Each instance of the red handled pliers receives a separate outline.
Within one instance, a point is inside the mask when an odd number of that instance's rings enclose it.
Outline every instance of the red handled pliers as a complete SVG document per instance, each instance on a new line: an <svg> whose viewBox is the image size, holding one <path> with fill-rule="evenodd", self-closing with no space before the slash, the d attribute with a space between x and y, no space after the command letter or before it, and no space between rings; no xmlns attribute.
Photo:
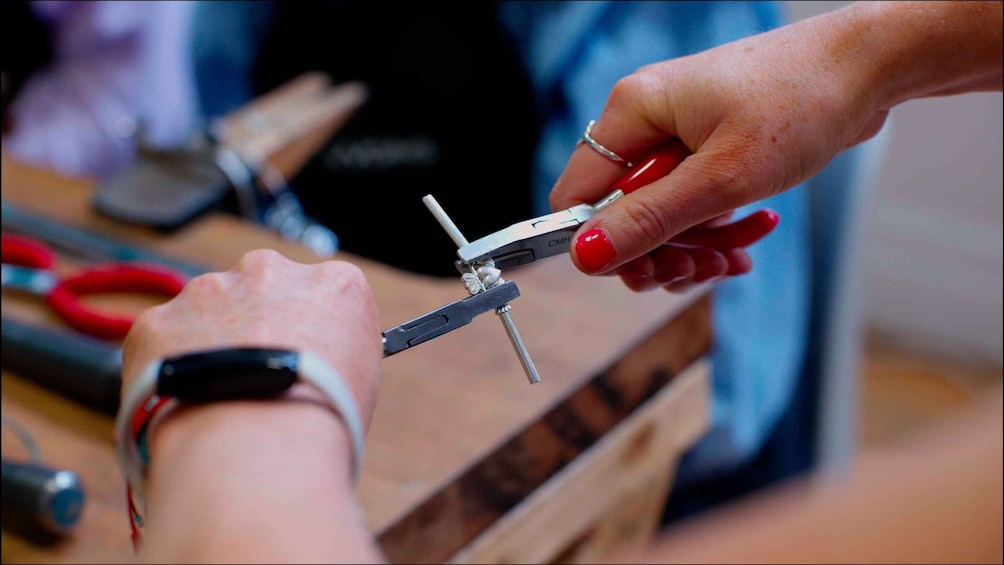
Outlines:
<svg viewBox="0 0 1004 565"><path fill-rule="evenodd" d="M517 223L458 248L458 268L493 261L496 268L505 269L527 264L552 256L569 252L573 234L596 212L616 200L669 174L691 153L680 140L674 140L631 169L629 173L613 185L610 194L595 204L581 204L558 212ZM720 251L745 247L757 241L774 229L780 219L774 210L763 209L730 224L719 226L700 226L689 229L664 244L690 248L704 247Z"/></svg>
<svg viewBox="0 0 1004 565"><path fill-rule="evenodd" d="M43 296L49 306L66 324L80 332L103 339L118 340L125 337L133 322L132 318L98 312L82 303L80 297L94 294L127 292L144 293L175 297L185 285L185 277L166 269L144 265L115 263L91 268L69 277L59 278L50 268L56 259L53 251L42 242L22 236L2 235L2 272L0 276L1 287L22 290Z"/></svg>

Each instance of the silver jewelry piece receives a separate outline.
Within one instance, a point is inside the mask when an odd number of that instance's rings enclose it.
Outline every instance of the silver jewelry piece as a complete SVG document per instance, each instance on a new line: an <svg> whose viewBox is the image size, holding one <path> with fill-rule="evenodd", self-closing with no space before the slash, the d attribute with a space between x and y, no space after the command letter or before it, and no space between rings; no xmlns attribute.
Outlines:
<svg viewBox="0 0 1004 565"><path fill-rule="evenodd" d="M581 139L579 140L579 144L585 143L597 152L608 159L618 164L623 165L628 168L632 168L634 164L626 160L596 141L591 136L591 131L595 124L595 120L590 120Z"/></svg>

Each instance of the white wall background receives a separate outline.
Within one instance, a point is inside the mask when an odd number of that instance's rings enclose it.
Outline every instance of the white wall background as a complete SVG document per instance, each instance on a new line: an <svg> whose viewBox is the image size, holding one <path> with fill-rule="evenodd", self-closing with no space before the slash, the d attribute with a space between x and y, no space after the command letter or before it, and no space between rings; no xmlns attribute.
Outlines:
<svg viewBox="0 0 1004 565"><path fill-rule="evenodd" d="M891 143L871 213L866 246L866 316L870 328L927 352L966 360L1002 364L1004 305L1004 177L1001 158L1004 151L1004 117L1002 93L978 93L945 98L915 100L902 104L891 112ZM825 1L788 1L791 18L802 19L845 6L851 2Z"/></svg>

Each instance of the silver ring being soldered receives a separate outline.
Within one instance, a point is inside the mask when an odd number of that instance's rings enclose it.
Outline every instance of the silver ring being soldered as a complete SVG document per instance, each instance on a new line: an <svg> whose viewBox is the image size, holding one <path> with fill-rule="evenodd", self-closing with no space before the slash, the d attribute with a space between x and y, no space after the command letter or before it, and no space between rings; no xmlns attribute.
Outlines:
<svg viewBox="0 0 1004 565"><path fill-rule="evenodd" d="M578 144L585 143L601 155L614 162L622 165L631 169L634 165L607 148L593 139L590 134L595 124L595 120L590 120L587 125L585 131Z"/></svg>

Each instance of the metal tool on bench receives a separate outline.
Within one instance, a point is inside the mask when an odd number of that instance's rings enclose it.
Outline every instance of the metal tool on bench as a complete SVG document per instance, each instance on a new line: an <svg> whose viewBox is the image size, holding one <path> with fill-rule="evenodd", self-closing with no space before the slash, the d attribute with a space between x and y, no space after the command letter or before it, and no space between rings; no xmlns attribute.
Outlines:
<svg viewBox="0 0 1004 565"><path fill-rule="evenodd" d="M95 232L71 226L46 217L29 212L4 200L0 205L0 221L4 231L20 234L44 242L53 247L96 261L139 262L162 265L190 277L194 277L207 271L206 268L123 243L119 241Z"/></svg>
<svg viewBox="0 0 1004 565"><path fill-rule="evenodd" d="M24 236L2 235L2 264L0 272L0 282L3 288L12 288L44 296L46 303L63 321L76 330L95 337L113 340L124 338L133 323L131 318L104 313L84 305L79 298L85 295L124 292L148 293L172 297L180 292L186 282L182 277L165 269L135 264L112 264L91 268L62 279L49 269L55 257L52 251L41 242Z"/></svg>
<svg viewBox="0 0 1004 565"><path fill-rule="evenodd" d="M39 463L39 451L27 430L4 416L2 425L17 435L28 451L29 462L20 462L3 458L0 464L0 478L2 482L2 511L4 526L27 532L60 536L70 531L80 518L87 495L77 474L68 470L50 468Z"/></svg>
<svg viewBox="0 0 1004 565"><path fill-rule="evenodd" d="M329 257L337 251L338 239L331 230L308 217L281 173L264 160L259 160L218 143L213 135L207 135L202 143L183 149L164 150L142 149L135 163L102 181L95 192L93 203L95 210L116 220L155 227L162 230L177 229L210 210L232 211L247 220L276 231L286 239L300 242L321 257Z"/></svg>
<svg viewBox="0 0 1004 565"><path fill-rule="evenodd" d="M94 210L119 221L153 227L165 231L175 230L211 210L230 212L275 231L286 239L300 242L322 258L332 256L338 248L338 239L332 231L308 216L287 183L367 98L365 86L354 82L332 85L330 79L321 73L311 72L298 77L214 122L187 147L162 150L141 146L138 156L130 165L98 182L93 197Z"/></svg>
<svg viewBox="0 0 1004 565"><path fill-rule="evenodd" d="M0 339L0 363L4 368L62 396L105 414L114 415L118 409L121 384L122 353L119 345L114 342L96 338L67 329L26 323L4 315Z"/></svg>
<svg viewBox="0 0 1004 565"><path fill-rule="evenodd" d="M121 384L121 347L115 342L97 338L80 332L48 325L34 325L4 315L2 322L2 344L0 358L3 367L69 399L105 414L114 415L118 409ZM190 277L206 272L205 268L123 243L107 236L65 224L24 210L4 201L1 206L3 231L30 237L67 252L94 260L124 263L137 262L162 265ZM15 249L4 243L4 254Z"/></svg>
<svg viewBox="0 0 1004 565"><path fill-rule="evenodd" d="M22 463L3 459L0 469L2 476L2 504L5 521L13 520L26 522L25 526L58 535L65 534L77 523L85 500L85 494L78 476L71 471L52 468L38 464Z"/></svg>

